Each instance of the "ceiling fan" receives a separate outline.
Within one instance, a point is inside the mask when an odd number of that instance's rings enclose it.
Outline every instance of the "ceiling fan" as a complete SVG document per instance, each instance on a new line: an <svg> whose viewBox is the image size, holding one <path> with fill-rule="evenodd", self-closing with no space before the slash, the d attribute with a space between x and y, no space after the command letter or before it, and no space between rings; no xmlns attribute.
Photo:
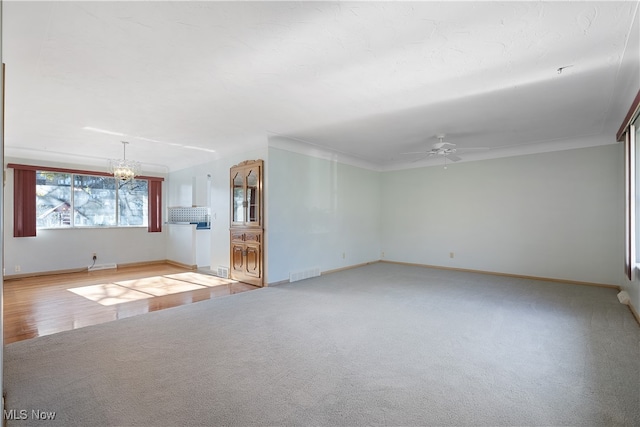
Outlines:
<svg viewBox="0 0 640 427"><path fill-rule="evenodd" d="M490 149L486 147L472 148L456 148L456 144L444 141L445 135L443 134L439 134L435 136L439 141L433 144L430 150L413 152L405 152L400 154L422 154L422 156L412 161L415 162L420 161L430 157L439 156L443 157L445 160L445 168L446 170L447 159L453 162L457 162L463 159L457 155L458 150L486 150Z"/></svg>

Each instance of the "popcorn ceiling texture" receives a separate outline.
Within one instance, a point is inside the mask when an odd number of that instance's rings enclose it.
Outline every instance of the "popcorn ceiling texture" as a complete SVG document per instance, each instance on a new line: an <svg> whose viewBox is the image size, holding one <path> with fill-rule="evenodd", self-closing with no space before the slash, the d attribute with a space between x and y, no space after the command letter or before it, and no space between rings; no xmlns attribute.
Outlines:
<svg viewBox="0 0 640 427"><path fill-rule="evenodd" d="M4 5L3 58L7 65L6 156L86 163L115 157L121 152L120 139L129 140L128 157L142 162L145 170L173 171L229 155L266 146L269 137L279 135L364 159L373 167L393 167L411 160L398 154L426 148L440 132L460 147L490 147L496 151L536 145L540 152L610 143L638 87L638 59L637 2L535 2L8 2ZM464 160L492 153L470 153Z"/></svg>

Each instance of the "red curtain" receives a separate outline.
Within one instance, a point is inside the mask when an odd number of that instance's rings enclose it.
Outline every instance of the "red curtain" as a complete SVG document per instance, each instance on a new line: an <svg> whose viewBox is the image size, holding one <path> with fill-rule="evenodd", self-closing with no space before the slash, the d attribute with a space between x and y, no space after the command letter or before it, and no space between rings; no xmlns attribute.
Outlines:
<svg viewBox="0 0 640 427"><path fill-rule="evenodd" d="M14 199L13 203L14 211L14 237L27 237L36 236L36 170L16 169L14 171Z"/></svg>
<svg viewBox="0 0 640 427"><path fill-rule="evenodd" d="M65 169L50 167L42 167L9 163L6 167L14 169L14 237L21 237L36 236L36 170L43 170L68 173L78 173L92 175L106 176L110 175L103 172L82 171L71 169ZM162 232L162 183L164 179L159 177L140 176L136 179L146 179L149 183L148 205L149 209L149 219L148 232Z"/></svg>
<svg viewBox="0 0 640 427"><path fill-rule="evenodd" d="M148 197L149 215L149 219L148 232L162 232L162 180L149 180L149 187L148 185L149 193Z"/></svg>

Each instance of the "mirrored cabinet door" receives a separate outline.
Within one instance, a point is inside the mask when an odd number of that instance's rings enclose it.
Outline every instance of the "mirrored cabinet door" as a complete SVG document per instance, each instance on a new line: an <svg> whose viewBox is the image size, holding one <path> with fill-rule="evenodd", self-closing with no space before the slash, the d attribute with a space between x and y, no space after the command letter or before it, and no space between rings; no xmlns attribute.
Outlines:
<svg viewBox="0 0 640 427"><path fill-rule="evenodd" d="M244 206L245 196L244 175L244 171L238 170L232 176L232 186L231 190L232 196L232 223L243 223L245 220L245 211Z"/></svg>
<svg viewBox="0 0 640 427"><path fill-rule="evenodd" d="M258 175L259 171L258 169L250 169L247 174L246 183L247 216L246 217L248 223L259 223L260 220L259 215L260 210L259 189L260 180Z"/></svg>
<svg viewBox="0 0 640 427"><path fill-rule="evenodd" d="M262 223L262 161L251 161L249 162L244 162L231 168L230 180L231 182L231 226L241 226L260 227Z"/></svg>

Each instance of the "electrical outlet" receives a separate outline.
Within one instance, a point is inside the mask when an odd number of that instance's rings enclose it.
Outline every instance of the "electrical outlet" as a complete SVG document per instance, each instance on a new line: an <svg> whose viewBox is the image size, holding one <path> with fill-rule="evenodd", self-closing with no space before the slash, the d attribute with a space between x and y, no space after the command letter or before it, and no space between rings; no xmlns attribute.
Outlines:
<svg viewBox="0 0 640 427"><path fill-rule="evenodd" d="M381 258L384 258L385 256L385 252L383 251L381 251Z"/></svg>
<svg viewBox="0 0 640 427"><path fill-rule="evenodd" d="M92 256L92 258L94 261L97 260L97 253L93 253Z"/></svg>
<svg viewBox="0 0 640 427"><path fill-rule="evenodd" d="M343 252L342 254L342 258L345 259L346 257L346 252Z"/></svg>
<svg viewBox="0 0 640 427"><path fill-rule="evenodd" d="M14 269L16 273L21 272L21 266L19 265L15 265L15 269Z"/></svg>
<svg viewBox="0 0 640 427"><path fill-rule="evenodd" d="M450 252L449 254L450 258L452 258L453 260L454 256L454 252Z"/></svg>

